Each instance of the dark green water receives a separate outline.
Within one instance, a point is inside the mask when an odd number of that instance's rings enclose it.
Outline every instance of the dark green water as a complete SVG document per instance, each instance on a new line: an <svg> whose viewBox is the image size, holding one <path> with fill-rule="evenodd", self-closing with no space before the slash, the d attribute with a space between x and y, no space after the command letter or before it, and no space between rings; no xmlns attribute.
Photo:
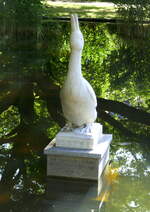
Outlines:
<svg viewBox="0 0 150 212"><path fill-rule="evenodd" d="M132 30L135 36L134 39L131 32L126 26L119 24L114 25L104 24L82 23L81 27L85 40L85 46L82 59L82 66L83 74L92 85L98 98L108 99L114 101L104 103L101 99L99 106L100 110L97 122L103 123L104 129L104 133L112 133L114 138L111 147L110 158L112 162L109 168L111 174L102 181L104 184L102 195L97 197L96 190L96 184L87 185L86 195L83 195L81 181L77 186L78 190L75 194L72 192L58 193L59 198L52 202L50 197L54 193L54 189L49 189L49 180L46 175L46 158L43 153L44 147L49 143L59 130L63 123L63 118L61 115L58 95L59 91L58 88L63 83L67 70L69 55L69 34L70 28L69 23L52 22L43 24L39 30L25 27L17 28L2 27L0 33L0 123L0 174L1 178L0 187L0 211L5 212L23 211L42 212L60 211L93 212L97 211L116 212L126 212L130 211L141 212L150 212L150 206L149 200L150 196L150 165L149 150L150 152L149 139L148 115L149 109L149 90L150 74L149 76L150 54L149 29L147 25L144 29L143 37L136 27ZM144 118L142 111L148 112ZM136 109L131 111L130 106ZM73 181L68 186L72 187ZM56 179L56 188L58 183ZM103 207L98 209L99 205Z"/></svg>

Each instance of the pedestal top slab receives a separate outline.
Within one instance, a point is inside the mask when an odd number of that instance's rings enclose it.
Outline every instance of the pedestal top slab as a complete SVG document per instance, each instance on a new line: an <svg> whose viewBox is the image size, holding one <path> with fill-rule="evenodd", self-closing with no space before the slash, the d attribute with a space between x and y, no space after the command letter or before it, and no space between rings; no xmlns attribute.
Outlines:
<svg viewBox="0 0 150 212"><path fill-rule="evenodd" d="M56 146L58 147L67 148L84 149L93 149L96 144L97 146L98 140L99 142L101 135L102 137L102 125L98 123L92 123L89 128L90 132L84 132L86 128L76 128L71 130L73 131L64 131L62 127L62 129L56 136Z"/></svg>
<svg viewBox="0 0 150 212"><path fill-rule="evenodd" d="M50 142L44 150L44 154L51 155L55 155L68 156L73 157L73 156L77 157L94 158L99 158L103 157L103 156L107 150L112 140L112 135L110 134L103 134L99 140L99 141L94 148L90 150L88 149L78 149L70 148L58 147L54 146L56 145L55 137L52 142Z"/></svg>

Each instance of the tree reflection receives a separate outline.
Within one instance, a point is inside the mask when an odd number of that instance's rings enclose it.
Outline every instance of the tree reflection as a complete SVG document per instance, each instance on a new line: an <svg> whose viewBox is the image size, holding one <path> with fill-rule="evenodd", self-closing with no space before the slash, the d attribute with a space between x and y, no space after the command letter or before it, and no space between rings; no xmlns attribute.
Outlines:
<svg viewBox="0 0 150 212"><path fill-rule="evenodd" d="M39 206L44 207L43 197L45 188L46 167L46 161L43 152L44 147L48 144L58 131L60 127L64 125L64 118L62 114L59 97L59 89L62 84L67 70L69 53L68 34L70 27L68 23L50 22L42 21L41 14L41 6L40 1L30 0L26 0L22 2L16 0L12 3L9 1L0 0L0 15L1 19L0 32L0 126L0 171L1 176L0 189L0 203L2 203L2 211L32 211L42 211ZM147 144L148 136L149 138L148 127L150 123L148 92L144 88L148 89L149 83L149 42L144 42L144 48L135 40L134 45L126 41L121 35L116 33L116 28L112 28L105 24L87 24L80 24L85 37L86 47L83 54L83 58L82 67L84 76L90 81L96 92L98 100L98 121L102 122L105 126L104 131L111 132L117 129L124 135ZM117 139L119 137L118 131L114 131ZM23 204L26 209L21 209ZM128 99L130 104L126 104Z"/></svg>
<svg viewBox="0 0 150 212"><path fill-rule="evenodd" d="M150 185L149 187L149 179L150 175L149 162L150 161L145 158L145 154L141 151L141 147L137 144L136 143L133 147L131 144L126 146L118 148L119 146L115 147L117 150L114 155L114 152L111 153L114 162L113 165L118 166L119 175L117 185L116 183L113 191L112 189L112 193L110 197L109 202L106 206L106 211L149 211L149 201L148 201Z"/></svg>

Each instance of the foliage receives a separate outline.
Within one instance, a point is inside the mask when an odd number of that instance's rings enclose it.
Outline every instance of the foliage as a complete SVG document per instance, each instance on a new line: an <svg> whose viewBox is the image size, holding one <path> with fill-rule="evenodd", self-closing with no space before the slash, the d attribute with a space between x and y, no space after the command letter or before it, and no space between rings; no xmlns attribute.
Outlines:
<svg viewBox="0 0 150 212"><path fill-rule="evenodd" d="M103 63L105 60L114 49L116 49L115 43L114 41L116 36L114 34L112 35L111 36L105 24L95 25L97 24L87 24L85 27L83 24L83 31L85 39L85 47L83 53L83 58L82 67L83 73L86 79L91 82L92 85L98 97L108 97L108 91L110 87L109 76L105 71L104 68Z"/></svg>
<svg viewBox="0 0 150 212"><path fill-rule="evenodd" d="M13 2L4 0L0 0L0 5L1 5L0 9L1 25L4 24L6 28L11 28L13 31L13 27L15 28L25 29L26 27L30 27L30 28L34 26L38 23L39 19L41 16L41 1L39 0L22 0L24 1L14 0Z"/></svg>
<svg viewBox="0 0 150 212"><path fill-rule="evenodd" d="M80 17L87 18L109 18L109 19L114 18L118 18L117 15L115 8L115 7L112 3L108 3L108 1L103 3L96 1L98 2L85 1L87 2L79 1L78 2L72 1L44 1L44 8L45 6L44 14L47 18L54 17L67 17L71 14L69 13L78 13Z"/></svg>
<svg viewBox="0 0 150 212"><path fill-rule="evenodd" d="M139 21L148 20L150 16L149 17L150 9L149 0L139 1L141 0L129 0L125 2L121 0L115 0L115 5L116 3L118 7L118 11L121 16L124 20L128 20L128 22L137 21Z"/></svg>
<svg viewBox="0 0 150 212"><path fill-rule="evenodd" d="M42 8L39 0L9 1L0 0L0 15L1 19L0 32L0 125L0 144L1 172L2 176L0 186L0 191L7 191L7 203L14 200L23 202L26 195L42 195L44 191L45 166L46 162L43 156L43 149L55 135L64 123L64 119L60 108L59 95L59 88L63 83L68 69L69 51L69 38L70 24L61 22L52 22L42 21L41 16ZM109 124L114 123L120 124L132 130L139 135L143 132L148 135L148 128L141 117L143 113L140 108L148 112L148 102L149 94L144 90L149 88L149 47L148 40L140 39L140 43L136 40L132 44L132 40L122 36L120 33L116 33L117 27L103 24L93 24L87 23L81 25L85 40L85 47L83 53L82 68L84 77L91 83L96 92L97 96L114 100L109 101L103 98L98 106L99 119L104 125L104 132L114 131L118 137L117 125L112 124L111 130ZM128 109L125 114L127 117L131 117L131 108L135 114L139 114L140 123L136 123L117 113L118 106L124 109ZM117 101L125 101L129 100L130 105L135 106L126 108L124 104ZM141 43L145 46L142 49ZM143 114L148 116L148 113Z"/></svg>
<svg viewBox="0 0 150 212"><path fill-rule="evenodd" d="M18 109L13 106L12 106L8 108L6 112L5 110L2 114L1 112L0 119L0 137L1 137L8 134L14 129L15 129L15 127L19 125L20 121L20 117Z"/></svg>
<svg viewBox="0 0 150 212"><path fill-rule="evenodd" d="M146 41L144 45L136 45L136 47L133 43L127 44L122 44L119 49L112 51L111 55L107 58L106 62L108 66L107 70L110 75L110 79L111 89L112 93L116 92L116 97L118 98L120 87L123 87L122 94L126 95L126 101L128 101L133 105L139 107L143 106L148 109L148 106L149 92L148 92L150 84L149 83L150 74L149 73L149 47ZM130 89L128 89L128 86L130 86ZM130 102L131 98L133 100Z"/></svg>

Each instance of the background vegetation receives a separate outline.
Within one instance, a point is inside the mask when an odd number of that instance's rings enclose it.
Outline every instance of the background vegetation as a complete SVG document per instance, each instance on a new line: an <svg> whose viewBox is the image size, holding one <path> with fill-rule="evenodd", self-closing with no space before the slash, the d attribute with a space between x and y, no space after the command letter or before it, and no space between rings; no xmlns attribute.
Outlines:
<svg viewBox="0 0 150 212"><path fill-rule="evenodd" d="M36 205L35 210L39 207L40 200L45 191L45 184L46 162L43 156L43 149L52 139L65 122L61 109L59 98L59 91L68 69L69 51L69 46L68 42L69 38L70 25L68 22L48 21L42 17L48 12L43 5L40 0L25 0L21 1L17 0L11 1L0 0L0 17L1 21L0 28L0 136L0 172L1 176L0 193L0 203L2 203L2 211L11 209L16 210L24 203L29 211L31 206L26 203L31 202ZM81 28L85 38L85 46L83 54L82 67L84 77L91 83L97 95L98 103L98 121L104 125L104 132L114 133L114 142L120 142L123 135L126 140L139 142L142 148L149 147L149 127L150 123L149 104L149 89L150 85L149 64L150 53L149 38L149 24L144 22L149 16L149 6L146 0L142 4L137 1L133 8L133 2L129 2L125 5L118 1L118 11L120 16L124 22L115 24L93 23L81 22ZM21 202L16 207L13 201Z"/></svg>

